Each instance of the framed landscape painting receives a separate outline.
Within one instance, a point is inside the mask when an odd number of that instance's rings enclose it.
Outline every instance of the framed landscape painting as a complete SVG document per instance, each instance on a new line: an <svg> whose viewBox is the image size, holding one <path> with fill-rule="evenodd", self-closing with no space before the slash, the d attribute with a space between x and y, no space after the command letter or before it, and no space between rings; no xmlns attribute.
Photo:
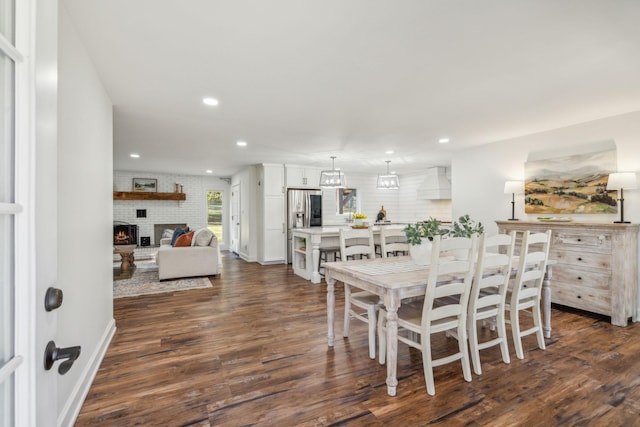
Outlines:
<svg viewBox="0 0 640 427"><path fill-rule="evenodd" d="M525 162L525 213L530 214L604 214L617 213L616 191L606 191L609 174L616 171L616 149Z"/></svg>
<svg viewBox="0 0 640 427"><path fill-rule="evenodd" d="M133 178L133 192L157 192L157 179L143 178Z"/></svg>

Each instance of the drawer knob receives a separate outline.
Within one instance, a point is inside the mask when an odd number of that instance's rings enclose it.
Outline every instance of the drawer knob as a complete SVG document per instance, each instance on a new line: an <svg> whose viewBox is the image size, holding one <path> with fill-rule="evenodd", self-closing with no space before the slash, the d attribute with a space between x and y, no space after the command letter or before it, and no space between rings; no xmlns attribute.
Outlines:
<svg viewBox="0 0 640 427"><path fill-rule="evenodd" d="M582 257L578 257L577 259L578 261L582 261L583 260Z"/></svg>
<svg viewBox="0 0 640 427"><path fill-rule="evenodd" d="M582 277L580 276L577 277L578 280L582 280Z"/></svg>
<svg viewBox="0 0 640 427"><path fill-rule="evenodd" d="M579 238L576 240L579 242L581 242L581 239Z"/></svg>
<svg viewBox="0 0 640 427"><path fill-rule="evenodd" d="M581 299L581 295L578 295L577 298L580 299Z"/></svg>

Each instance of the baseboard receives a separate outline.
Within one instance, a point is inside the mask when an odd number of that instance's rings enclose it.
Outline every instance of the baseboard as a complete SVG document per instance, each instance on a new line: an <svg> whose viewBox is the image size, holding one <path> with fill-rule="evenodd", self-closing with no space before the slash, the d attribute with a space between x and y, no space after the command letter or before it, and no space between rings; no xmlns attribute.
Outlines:
<svg viewBox="0 0 640 427"><path fill-rule="evenodd" d="M115 320L111 319L107 326L99 343L92 355L83 372L70 397L58 417L57 427L69 427L73 426L81 409L85 399L92 384L116 330Z"/></svg>

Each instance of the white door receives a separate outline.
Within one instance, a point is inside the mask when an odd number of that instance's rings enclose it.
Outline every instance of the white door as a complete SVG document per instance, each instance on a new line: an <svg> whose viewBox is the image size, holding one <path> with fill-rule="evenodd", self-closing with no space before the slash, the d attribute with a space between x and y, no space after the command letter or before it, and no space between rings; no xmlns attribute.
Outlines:
<svg viewBox="0 0 640 427"><path fill-rule="evenodd" d="M56 69L57 13L57 2L0 1L0 112L0 278L0 426L20 426L57 425L57 376L44 369L43 356L47 341L55 337L57 315L53 312L46 313L44 307L44 290L55 283L57 258L56 253L56 189L55 185L56 175L56 127L48 125L36 126L36 119L43 124L56 123L56 98L55 83L42 77Z"/></svg>
<svg viewBox="0 0 640 427"><path fill-rule="evenodd" d="M240 227L241 227L240 216L240 185L235 183L232 187L232 196L231 200L232 208L232 214L231 218L232 226L232 237L230 247L229 249L233 252L237 254L239 253Z"/></svg>

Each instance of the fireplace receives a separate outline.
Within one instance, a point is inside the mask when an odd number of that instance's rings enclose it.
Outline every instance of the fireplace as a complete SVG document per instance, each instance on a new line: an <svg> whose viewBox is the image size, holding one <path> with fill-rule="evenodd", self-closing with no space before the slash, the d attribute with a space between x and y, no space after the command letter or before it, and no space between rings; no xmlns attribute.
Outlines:
<svg viewBox="0 0 640 427"><path fill-rule="evenodd" d="M122 223L114 223L114 227L113 242L114 245L138 245L138 226L134 224Z"/></svg>

